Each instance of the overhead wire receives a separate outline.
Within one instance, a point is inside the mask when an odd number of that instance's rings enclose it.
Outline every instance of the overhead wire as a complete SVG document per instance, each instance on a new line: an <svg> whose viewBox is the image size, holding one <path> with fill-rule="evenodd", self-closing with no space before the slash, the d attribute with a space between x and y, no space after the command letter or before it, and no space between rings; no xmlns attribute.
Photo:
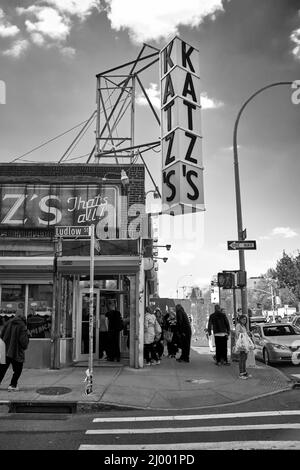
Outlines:
<svg viewBox="0 0 300 470"><path fill-rule="evenodd" d="M65 135L75 129L86 123L90 119L86 119L88 120L83 121L75 126L74 126L68 130L50 139L36 147L17 157L16 157L10 162L8 163L13 163L18 160L19 160L29 154L39 149L57 139Z"/></svg>
<svg viewBox="0 0 300 470"><path fill-rule="evenodd" d="M64 159L67 160L71 153L77 146L84 136L90 127L94 120L96 116L96 110L87 122L85 125L87 126L86 129L82 128L82 129L69 148L61 158L59 161L60 164ZM90 120L89 124L88 122Z"/></svg>

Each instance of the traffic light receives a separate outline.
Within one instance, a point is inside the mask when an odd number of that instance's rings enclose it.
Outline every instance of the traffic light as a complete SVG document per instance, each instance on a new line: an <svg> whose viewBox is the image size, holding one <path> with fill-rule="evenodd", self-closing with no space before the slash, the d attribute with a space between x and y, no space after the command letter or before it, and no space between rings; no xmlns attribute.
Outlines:
<svg viewBox="0 0 300 470"><path fill-rule="evenodd" d="M218 273L218 286L225 289L232 289L234 286L234 277L233 273L229 272L221 272L223 273Z"/></svg>

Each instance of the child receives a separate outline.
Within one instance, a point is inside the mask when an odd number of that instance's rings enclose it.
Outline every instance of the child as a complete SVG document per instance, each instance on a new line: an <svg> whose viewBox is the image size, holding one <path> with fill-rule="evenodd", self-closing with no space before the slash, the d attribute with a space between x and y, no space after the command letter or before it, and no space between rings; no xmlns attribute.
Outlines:
<svg viewBox="0 0 300 470"><path fill-rule="evenodd" d="M239 352L239 378L242 379L247 379L251 377L252 377L246 370L246 362L248 354L248 350L244 349L237 349L237 352ZM236 344L241 333L248 335L246 327L247 321L247 316L245 315L239 315L237 323L235 333L235 340Z"/></svg>

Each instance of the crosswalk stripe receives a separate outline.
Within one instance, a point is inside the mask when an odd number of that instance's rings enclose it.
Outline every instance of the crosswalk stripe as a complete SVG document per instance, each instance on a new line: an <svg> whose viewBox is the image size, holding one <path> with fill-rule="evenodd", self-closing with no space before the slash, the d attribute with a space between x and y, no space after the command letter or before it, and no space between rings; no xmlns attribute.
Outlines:
<svg viewBox="0 0 300 470"><path fill-rule="evenodd" d="M255 412L233 413L216 414L196 415L184 415L164 416L124 417L97 418L93 418L93 422L102 423L124 422L163 421L197 420L218 419L238 418L255 417L280 416L285 416L300 415L300 410L284 410L282 411L271 411Z"/></svg>
<svg viewBox="0 0 300 470"><path fill-rule="evenodd" d="M207 442L185 443L171 443L158 444L112 445L84 444L80 445L79 450L99 450L112 451L145 450L221 450L252 450L250 449L259 450L267 449L270 450L300 450L300 441L227 441L223 442Z"/></svg>
<svg viewBox="0 0 300 470"><path fill-rule="evenodd" d="M277 424L260 424L246 425L212 426L191 427L175 428L155 428L133 429L99 429L87 430L85 434L106 434L104 435L113 434L145 434L168 433L201 432L212 432L235 431L251 430L282 429L300 429L300 423L289 423L287 424L281 423Z"/></svg>

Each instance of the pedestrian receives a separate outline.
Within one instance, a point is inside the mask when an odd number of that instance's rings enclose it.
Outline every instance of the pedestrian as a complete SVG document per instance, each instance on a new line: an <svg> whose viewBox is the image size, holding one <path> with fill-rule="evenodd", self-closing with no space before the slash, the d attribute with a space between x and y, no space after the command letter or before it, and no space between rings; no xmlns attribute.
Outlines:
<svg viewBox="0 0 300 470"><path fill-rule="evenodd" d="M247 315L240 315L236 326L235 333L235 350L239 355L239 379L247 379L253 377L246 371L246 363L249 350L249 339L247 329L246 327L247 323ZM247 342L242 346L241 335L245 335Z"/></svg>
<svg viewBox="0 0 300 470"><path fill-rule="evenodd" d="M155 329L155 325L157 321L155 316L150 307L145 307L144 326L144 355L145 365L149 366L153 364L154 365L160 364L158 356L154 348L154 344L156 332Z"/></svg>
<svg viewBox="0 0 300 470"><path fill-rule="evenodd" d="M99 359L106 359L107 355L108 347L108 319L106 316L105 312L101 311L103 312L100 312L99 323Z"/></svg>
<svg viewBox="0 0 300 470"><path fill-rule="evenodd" d="M10 365L12 365L13 373L8 390L11 391L19 391L18 382L22 372L25 359L25 350L27 349L29 342L29 333L26 324L26 319L22 310L16 312L14 317L5 324L1 332L1 339L4 341L6 349L6 364L0 364L0 385Z"/></svg>
<svg viewBox="0 0 300 470"><path fill-rule="evenodd" d="M176 313L175 311L172 307L169 312L165 315L163 324L164 338L167 346L168 356L168 357L173 358L175 358L176 354L178 351L178 340L176 320Z"/></svg>
<svg viewBox="0 0 300 470"><path fill-rule="evenodd" d="M230 332L230 325L224 309L223 313L219 305L217 303L215 306L215 311L210 315L208 323L208 333L210 337L213 329L213 331L215 342L215 349L216 351L215 356L216 365L220 366L221 364L226 365L230 365L227 358L227 343Z"/></svg>
<svg viewBox="0 0 300 470"><path fill-rule="evenodd" d="M158 333L159 329L158 330L156 335L155 336L154 345L154 349L157 355L159 361L162 357L164 352L164 346L163 327L162 329L163 323L162 313L159 308L155 308L154 314L158 323L159 324L161 333L160 334Z"/></svg>
<svg viewBox="0 0 300 470"><path fill-rule="evenodd" d="M205 329L204 328L205 335L208 341L209 347L210 352L212 353L212 357L215 362L216 362L215 347L215 343L214 339L213 330L211 335L208 334L208 325L209 317L207 314L207 319Z"/></svg>
<svg viewBox="0 0 300 470"><path fill-rule="evenodd" d="M123 321L120 312L116 308L115 302L111 300L108 304L109 311L105 314L108 320L108 333L107 337L108 341L107 354L107 361L115 361L120 362L120 333L123 328Z"/></svg>
<svg viewBox="0 0 300 470"><path fill-rule="evenodd" d="M176 317L177 333L179 337L179 346L181 349L181 356L175 360L179 362L190 362L190 349L192 332L189 318L187 314L181 305L177 304L175 308L176 312Z"/></svg>

